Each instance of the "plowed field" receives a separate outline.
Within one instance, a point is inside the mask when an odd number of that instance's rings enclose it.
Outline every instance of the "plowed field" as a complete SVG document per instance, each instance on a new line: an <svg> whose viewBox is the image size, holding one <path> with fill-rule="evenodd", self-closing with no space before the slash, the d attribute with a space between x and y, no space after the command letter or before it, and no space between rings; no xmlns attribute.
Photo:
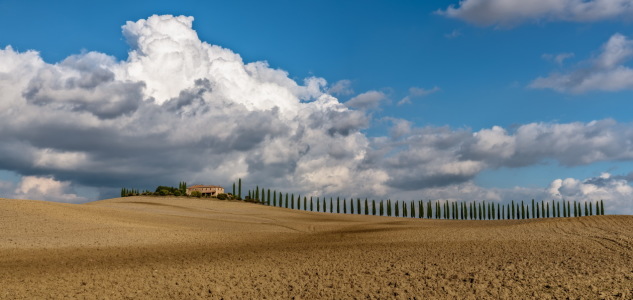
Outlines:
<svg viewBox="0 0 633 300"><path fill-rule="evenodd" d="M240 202L178 198L127 197L76 205L36 201L0 199L0 299L58 298L113 299L205 298L218 299L319 299L414 299L526 299L633 299L633 216L608 216L510 221L452 221L317 213L284 209Z"/></svg>

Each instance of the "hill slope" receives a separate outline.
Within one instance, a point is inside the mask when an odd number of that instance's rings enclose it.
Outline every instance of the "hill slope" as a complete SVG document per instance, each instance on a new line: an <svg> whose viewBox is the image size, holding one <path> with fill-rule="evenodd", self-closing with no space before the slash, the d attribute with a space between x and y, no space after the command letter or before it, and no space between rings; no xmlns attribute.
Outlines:
<svg viewBox="0 0 633 300"><path fill-rule="evenodd" d="M0 199L0 298L105 298L338 298L478 298L614 298L633 299L633 216L600 216L576 218L511 221L443 221L305 212L238 202L176 198L130 197L113 199L78 205L35 201Z"/></svg>

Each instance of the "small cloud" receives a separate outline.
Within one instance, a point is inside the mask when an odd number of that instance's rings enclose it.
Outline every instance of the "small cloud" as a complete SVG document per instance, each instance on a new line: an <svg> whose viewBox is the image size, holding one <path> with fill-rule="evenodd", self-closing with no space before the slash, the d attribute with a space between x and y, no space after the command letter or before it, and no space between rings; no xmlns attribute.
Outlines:
<svg viewBox="0 0 633 300"><path fill-rule="evenodd" d="M343 96L353 95L354 91L351 87L351 81L346 79L342 79L344 80L340 80L335 83L328 89L328 93L332 95Z"/></svg>
<svg viewBox="0 0 633 300"><path fill-rule="evenodd" d="M452 18L459 19L476 25L485 26L511 27L526 22L560 21L575 22L592 22L615 19L628 19L633 12L633 6L630 0L555 0L535 1L513 0L461 0L457 5L451 4L444 10L437 10L437 14Z"/></svg>
<svg viewBox="0 0 633 300"><path fill-rule="evenodd" d="M377 108L381 102L387 99L387 95L382 92L372 90L358 95L354 97L345 103L346 106L353 108L364 110L370 109Z"/></svg>
<svg viewBox="0 0 633 300"><path fill-rule="evenodd" d="M561 66L563 65L565 60L571 58L572 58L576 55L573 53L562 53L554 55L555 54L548 54L546 53L541 56L544 60L556 63L557 65Z"/></svg>
<svg viewBox="0 0 633 300"><path fill-rule="evenodd" d="M449 39L457 38L458 37L462 35L461 31L457 29L455 29L449 33L445 34L444 36Z"/></svg>
<svg viewBox="0 0 633 300"><path fill-rule="evenodd" d="M434 93L440 91L439 87L436 86L430 89L427 89L415 87L411 87L407 96L406 96L397 103L398 107L399 106L406 104L410 104L412 99L424 97Z"/></svg>

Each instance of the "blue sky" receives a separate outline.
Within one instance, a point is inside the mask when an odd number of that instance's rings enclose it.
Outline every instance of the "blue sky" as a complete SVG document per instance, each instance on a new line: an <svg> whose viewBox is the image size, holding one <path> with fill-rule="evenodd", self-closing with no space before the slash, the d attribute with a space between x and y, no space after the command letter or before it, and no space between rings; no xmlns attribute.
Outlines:
<svg viewBox="0 0 633 300"><path fill-rule="evenodd" d="M468 0L464 1L331 1L310 2L292 1L132 1L112 1L96 3L81 1L0 1L0 49L9 46L18 54L35 49L47 64L54 65L73 55L81 55L91 51L113 56L119 63L128 60L129 46L121 32L121 26L155 15L194 16L193 28L201 41L220 46L240 55L244 63L267 61L270 68L285 70L290 78L302 86L304 78L319 76L329 83L321 88L352 109L363 113L367 123L356 129L368 141L389 135L396 120L405 120L414 129L447 127L450 132L466 131L470 134L498 126L512 136L518 128L527 124L586 124L595 120L612 120L616 125L604 125L622 139L628 139L632 120L631 84L625 80L609 90L594 86L562 85L549 80L549 87L535 86L536 78L555 79L553 74L568 75L572 78L603 70L593 66L606 52L607 43L618 34L622 35L624 54L610 70L628 69L632 12L618 7L631 1L603 1L615 9L607 12L591 6L583 13L575 12L574 6L589 5L594 1L555 0L562 6L544 6L532 12L517 2L514 9L502 9L501 0ZM403 198L426 192L426 188L451 188L458 184L470 183L482 189L505 189L501 197L513 196L511 189L518 187L545 190L556 179L574 178L580 182L608 173L612 176L631 177L632 158L627 155L629 148L623 148L576 161L561 162L566 153L545 154L528 163L486 161L485 165L469 173L463 181L402 190L385 183L387 193L401 193ZM0 177L9 195L19 188L21 176L39 176L69 183L63 189L84 191L88 198L112 194L106 179L90 181L75 180L68 170L19 166L4 163ZM380 94L381 99L368 107L351 105L348 101L372 91ZM346 93L333 93L331 89L338 82L348 82ZM440 197L459 198L453 194L434 190L428 193ZM291 181L265 183L281 187L301 185ZM632 204L623 200L614 200L614 206L624 210ZM304 185L303 191L318 191L318 183ZM399 177L387 170L390 183ZM393 151L408 146L389 144ZM411 103L398 104L408 94ZM419 95L409 95L412 89L418 89ZM478 5L490 9L469 9ZM67 153L69 148L59 147L59 151ZM265 178L264 173L251 179ZM31 139L26 144L39 144ZM58 149L48 144L45 149ZM463 161L463 153L455 159ZM235 172L231 178L245 173Z"/></svg>

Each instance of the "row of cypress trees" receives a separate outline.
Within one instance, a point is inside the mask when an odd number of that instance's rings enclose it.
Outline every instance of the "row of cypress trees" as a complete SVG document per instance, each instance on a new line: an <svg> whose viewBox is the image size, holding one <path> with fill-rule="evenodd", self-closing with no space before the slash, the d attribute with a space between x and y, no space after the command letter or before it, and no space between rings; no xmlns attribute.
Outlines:
<svg viewBox="0 0 633 300"><path fill-rule="evenodd" d="M293 209L320 212L385 216L435 219L470 220L493 220L574 217L601 215L605 215L603 199L595 202L561 201L536 201L532 199L530 203L510 201L511 203L504 204L482 201L459 202L422 200L416 201L369 200L365 197L364 201L359 198L353 199L340 198L312 197L284 193L269 189L260 189L258 185L255 190L248 190L247 199L252 199L265 205ZM238 199L241 198L241 178L238 183L239 189L235 191L235 182L233 186L233 192L238 194Z"/></svg>

